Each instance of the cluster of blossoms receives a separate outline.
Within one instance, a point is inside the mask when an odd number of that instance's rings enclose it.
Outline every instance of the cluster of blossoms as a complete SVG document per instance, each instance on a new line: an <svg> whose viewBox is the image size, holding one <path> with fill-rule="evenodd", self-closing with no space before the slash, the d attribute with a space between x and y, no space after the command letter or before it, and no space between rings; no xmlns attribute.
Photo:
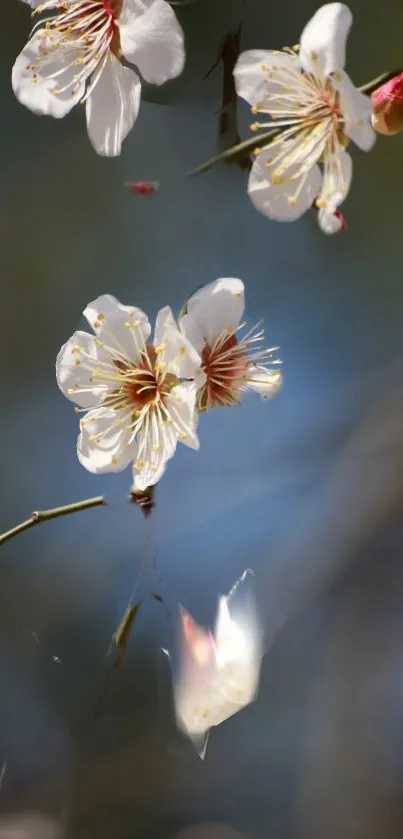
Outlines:
<svg viewBox="0 0 403 839"><path fill-rule="evenodd" d="M268 114L270 122L253 122L251 129L271 128L275 135L255 150L256 158L249 177L248 193L255 207L268 218L279 221L295 221L314 205L317 209L319 225L325 233L331 234L343 229L346 224L339 208L348 194L352 177L352 158L346 149L352 140L363 151L369 151L375 142L375 131L386 134L396 133L403 128L402 79L400 75L378 90L371 99L354 86L344 69L346 41L352 22L352 15L346 4L335 2L320 7L305 27L297 46L279 51L253 50L241 54L233 71L237 93L251 105L253 114ZM137 119L141 94L141 81L136 72L123 64L122 59L135 65L147 82L159 85L180 75L185 63L184 35L168 0L44 0L25 0L37 14L51 12L45 19L40 18L13 68L12 83L17 98L35 113L63 117L79 102L85 103L89 137L97 153L108 156L119 155L124 140Z"/></svg>
<svg viewBox="0 0 403 839"><path fill-rule="evenodd" d="M200 448L197 434L198 414L217 406L232 406L238 403L245 391L252 390L266 398L276 393L281 383L281 375L272 354L277 347L265 349L260 346L265 333L257 325L241 337L240 331L247 325L241 321L244 309L244 285L240 279L224 278L203 287L189 299L177 324L169 307L162 308L157 316L153 340L150 341L151 326L144 312L137 308L123 305L111 295L102 295L86 307L84 315L95 333L76 331L59 352L56 364L57 381L64 394L78 406L75 410L83 412L77 449L79 461L92 473L120 472L133 463L133 486L141 491L158 482L179 441L194 449Z"/></svg>

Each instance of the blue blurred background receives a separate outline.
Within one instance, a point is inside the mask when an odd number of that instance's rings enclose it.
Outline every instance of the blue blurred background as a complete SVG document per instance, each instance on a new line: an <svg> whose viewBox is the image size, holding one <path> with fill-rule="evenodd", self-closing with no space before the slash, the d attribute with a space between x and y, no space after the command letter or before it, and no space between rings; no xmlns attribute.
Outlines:
<svg viewBox="0 0 403 839"><path fill-rule="evenodd" d="M182 173L216 153L221 70L203 81L227 32L243 21L242 48L293 45L317 4L311 0L201 0L179 11L187 38L188 64L184 76L163 89L147 91L136 127L117 161L98 158L88 142L81 108L61 122L33 116L12 98L10 67L29 34L29 9L17 0L8 0L2 30L0 89L3 106L0 250L2 265L1 346L2 530L37 510L105 493L109 506L45 524L10 541L2 550L0 569L0 767L7 763L0 791L0 811L10 815L35 810L68 837L218 839L399 839L403 834L403 337L402 240L403 138L380 138L370 156L356 151L353 187L344 208L349 230L329 239L319 232L314 212L293 225L270 223L254 210L246 195L246 176L235 167L221 166L200 177L186 180ZM146 530L141 512L126 501L131 475L92 476L76 460L77 417L55 384L54 361L61 344L74 332L86 303L105 291L151 315L168 302L176 311L195 288L220 276L238 276L245 281L249 324L263 317L269 344L281 344L285 387L272 403L251 396L239 407L201 417L199 455L180 446L157 490L157 506L148 526L163 582L158 586L151 567L143 585L144 599L122 667L111 676L98 720L93 715L111 661L104 656L137 574ZM246 567L251 567L268 637L258 701L213 731L204 764L174 726L169 665L159 649L171 642L170 616L147 592L160 590L173 610L178 599L201 624L213 621L218 594L227 591ZM348 69L357 85L403 63L403 8L400 0L351 0L355 23L349 40ZM122 182L137 179L161 180L161 189L148 199L131 195ZM45 837L43 826L23 835ZM249 119L240 107L243 129Z"/></svg>

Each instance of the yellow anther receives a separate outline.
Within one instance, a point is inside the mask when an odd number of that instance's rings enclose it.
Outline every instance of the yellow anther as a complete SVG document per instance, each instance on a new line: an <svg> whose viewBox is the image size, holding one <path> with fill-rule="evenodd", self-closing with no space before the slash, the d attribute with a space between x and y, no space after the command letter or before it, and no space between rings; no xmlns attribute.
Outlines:
<svg viewBox="0 0 403 839"><path fill-rule="evenodd" d="M295 196L293 196L288 198L288 202L289 206L295 206L297 200Z"/></svg>
<svg viewBox="0 0 403 839"><path fill-rule="evenodd" d="M81 363L79 359L76 359L74 363L76 365L74 366L79 366Z"/></svg>
<svg viewBox="0 0 403 839"><path fill-rule="evenodd" d="M126 327L124 328L130 329L131 327L131 325L129 321L126 321L124 325Z"/></svg>
<svg viewBox="0 0 403 839"><path fill-rule="evenodd" d="M161 343L161 344L156 347L155 348L155 352L158 353L156 354L161 353L167 349L167 345L165 343Z"/></svg>
<svg viewBox="0 0 403 839"><path fill-rule="evenodd" d="M115 457L113 458L112 459L112 463L113 465L117 465L118 461L119 460Z"/></svg>
<svg viewBox="0 0 403 839"><path fill-rule="evenodd" d="M260 126L259 122L255 122L255 123L250 124L250 129L253 133L254 132L258 130Z"/></svg>
<svg viewBox="0 0 403 839"><path fill-rule="evenodd" d="M105 315L103 313L99 313L96 320L101 321L105 319Z"/></svg>
<svg viewBox="0 0 403 839"><path fill-rule="evenodd" d="M181 345L178 351L180 355L185 355L186 353L186 348L182 345Z"/></svg>
<svg viewBox="0 0 403 839"><path fill-rule="evenodd" d="M257 147L254 150L253 148L253 152L252 152L254 156L258 156L261 152L262 151L261 148Z"/></svg>
<svg viewBox="0 0 403 839"><path fill-rule="evenodd" d="M277 173L273 172L271 176L271 181L273 185L280 185L284 183L285 179L285 177Z"/></svg>
<svg viewBox="0 0 403 839"><path fill-rule="evenodd" d="M315 202L316 207L320 209L326 208L327 207L327 203L324 199L320 198L318 198Z"/></svg>
<svg viewBox="0 0 403 839"><path fill-rule="evenodd" d="M71 387L69 389L68 387L67 394L69 395L73 395L75 392L75 388Z"/></svg>

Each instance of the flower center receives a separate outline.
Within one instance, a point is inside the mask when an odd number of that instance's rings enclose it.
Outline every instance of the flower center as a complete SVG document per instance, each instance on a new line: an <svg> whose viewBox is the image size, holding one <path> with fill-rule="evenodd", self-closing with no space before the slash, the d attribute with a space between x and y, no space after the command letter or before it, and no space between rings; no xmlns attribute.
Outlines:
<svg viewBox="0 0 403 839"><path fill-rule="evenodd" d="M117 369L117 380L120 386L104 400L104 404L116 409L131 408L134 414L139 413L151 406L163 401L173 388L179 384L179 380L174 374L165 372L165 364L159 361L158 353L153 344L146 343L139 365L134 367L128 362L115 359L114 364Z"/></svg>
<svg viewBox="0 0 403 839"><path fill-rule="evenodd" d="M56 15L40 21L35 26L31 36L36 32L40 43L36 62L26 68L32 72L34 82L38 81L40 76L48 79L58 77L60 85L52 91L55 95L63 95L76 96L82 88L82 102L86 99L98 80L111 50L118 58L122 56L118 23L124 0L72 0L72 2L59 2L50 8L58 10ZM54 70L54 57L56 50L64 52L65 61L61 67L58 60L58 70ZM33 14L41 13L50 7L46 2L35 10ZM85 84L91 76L92 80L85 91Z"/></svg>
<svg viewBox="0 0 403 839"><path fill-rule="evenodd" d="M288 179L294 187L288 198L288 203L292 205L296 204L312 166L318 162L324 163L326 177L328 165L349 143L344 130L344 119L340 102L340 96L331 79L324 79L319 75L302 71L299 63L282 62L279 57L279 63L272 66L262 64L261 69L267 76L268 83L266 92L261 102L252 108L252 113L268 113L271 117L271 123L253 123L251 130L280 127L279 133L269 144L274 155L266 162L270 170L271 183L281 185ZM295 51L289 49L285 54L297 57ZM329 199L332 192L327 190ZM345 189L342 183L340 192Z"/></svg>
<svg viewBox="0 0 403 839"><path fill-rule="evenodd" d="M235 335L224 331L212 346L206 344L202 352L202 367L206 375L206 381L198 393L197 404L198 410L202 412L208 410L215 405L232 406L239 401L241 389L247 378L249 359L247 349L243 344L239 343Z"/></svg>

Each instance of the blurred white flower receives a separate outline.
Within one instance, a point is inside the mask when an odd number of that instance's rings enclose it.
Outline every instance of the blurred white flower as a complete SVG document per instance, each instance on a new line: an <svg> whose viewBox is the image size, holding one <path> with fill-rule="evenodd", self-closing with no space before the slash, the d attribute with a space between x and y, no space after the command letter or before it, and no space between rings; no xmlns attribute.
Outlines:
<svg viewBox="0 0 403 839"><path fill-rule="evenodd" d="M181 647L180 670L174 688L175 709L178 725L192 740L200 756L204 757L209 729L218 725L253 701L257 695L263 651L262 640L253 599L247 583L248 571L246 571L227 596L220 596L214 634L198 626L186 611L181 610Z"/></svg>
<svg viewBox="0 0 403 839"><path fill-rule="evenodd" d="M206 411L216 405L232 406L239 402L244 391L251 390L266 398L276 393L281 384L281 373L277 370L268 368L264 362L272 365L279 364L278 360L272 360L272 352L278 348L263 349L260 345L265 332L257 325L240 338L239 332L246 324L241 322L244 309L244 285L241 280L232 278L222 278L201 288L187 301L185 314L180 317L179 324L182 332L192 344L201 357L201 374L196 370L195 379L198 388L197 405L198 411Z"/></svg>
<svg viewBox="0 0 403 839"><path fill-rule="evenodd" d="M169 307L162 308L157 316L153 343L148 342L151 329L147 316L139 309L123 305L111 295L103 295L88 305L83 312L96 335L78 330L59 351L56 364L57 381L62 392L80 407L75 411L84 411L77 449L79 461L92 473L120 472L133 462L134 487L140 491L157 483L164 471L166 462L173 456L178 440L193 449L200 448L197 436L196 388L194 382L181 380L192 378L201 361L195 350L179 331Z"/></svg>
<svg viewBox="0 0 403 839"><path fill-rule="evenodd" d="M51 11L55 14L39 22L33 29L30 39L16 60L12 73L12 87L19 101L35 113L62 118L79 102L85 103L88 132L92 144L99 155L116 156L120 154L122 143L137 119L141 95L141 82L136 72L120 63L122 58L135 65L147 82L159 85L179 75L183 68L185 58L183 33L172 8L166 0L51 0L41 3L36 0L24 0L38 13Z"/></svg>
<svg viewBox="0 0 403 839"><path fill-rule="evenodd" d="M252 113L266 113L271 115L271 123L255 123L252 128L280 126L283 130L269 145L258 151L250 174L248 192L255 207L266 216L277 221L293 221L303 215L315 201L317 206L332 215L348 194L352 175L352 160L346 149L351 139L364 151L370 151L376 136L371 126L371 103L369 98L356 89L344 70L346 41L352 22L352 13L343 3L330 3L320 7L303 30L299 47L276 51L252 50L240 55L234 71L237 93L252 106Z"/></svg>

